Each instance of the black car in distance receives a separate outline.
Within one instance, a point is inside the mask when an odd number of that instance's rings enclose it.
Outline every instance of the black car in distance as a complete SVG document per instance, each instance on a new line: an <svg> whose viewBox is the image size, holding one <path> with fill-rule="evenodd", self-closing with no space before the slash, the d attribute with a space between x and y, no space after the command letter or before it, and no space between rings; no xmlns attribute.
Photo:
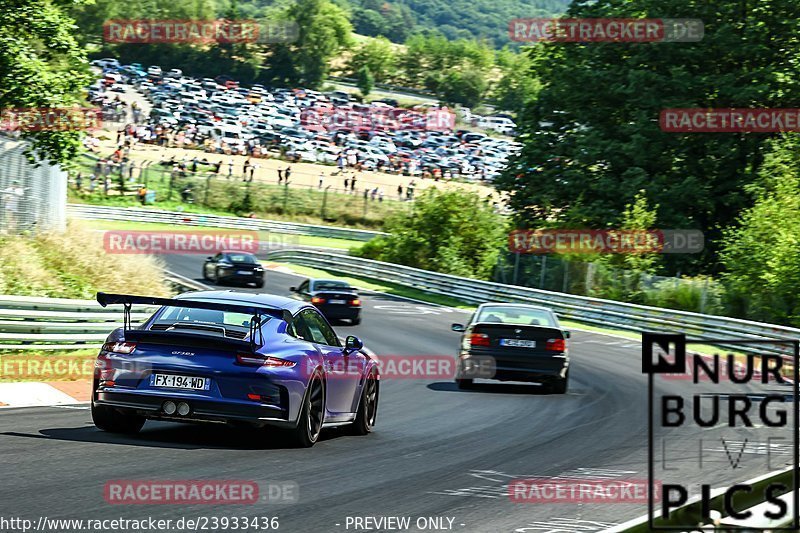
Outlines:
<svg viewBox="0 0 800 533"><path fill-rule="evenodd" d="M475 378L505 381L539 382L551 393L562 394L567 393L570 365L567 342L570 333L562 329L555 314L547 308L523 304L507 303L486 303L479 306L467 325L453 324L451 330L463 333L458 358L456 382L459 388L465 389L471 387Z"/></svg>
<svg viewBox="0 0 800 533"><path fill-rule="evenodd" d="M253 284L258 288L264 288L264 268L253 254L247 252L231 251L222 251L214 256L206 258L203 267L203 279L215 281L218 285L229 284L241 284L246 285Z"/></svg>
<svg viewBox="0 0 800 533"><path fill-rule="evenodd" d="M348 319L354 325L360 324L361 301L356 288L344 281L327 279L307 279L298 286L289 288L299 299L309 302L317 308L324 316L330 320Z"/></svg>

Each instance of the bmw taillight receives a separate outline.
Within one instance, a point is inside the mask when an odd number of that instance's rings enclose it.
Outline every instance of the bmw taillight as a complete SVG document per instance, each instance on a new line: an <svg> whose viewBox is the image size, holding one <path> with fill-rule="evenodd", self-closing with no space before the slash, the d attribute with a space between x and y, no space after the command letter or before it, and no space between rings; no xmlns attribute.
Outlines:
<svg viewBox="0 0 800 533"><path fill-rule="evenodd" d="M490 346L490 339L487 334L479 333L472 333L469 338L471 346L486 346L486 347Z"/></svg>
<svg viewBox="0 0 800 533"><path fill-rule="evenodd" d="M546 343L545 349L549 351L555 351L562 352L566 351L566 343L565 339L549 339Z"/></svg>
<svg viewBox="0 0 800 533"><path fill-rule="evenodd" d="M320 297L316 297L316 296L311 298L311 303L314 304L320 304L325 303L325 299Z"/></svg>
<svg viewBox="0 0 800 533"><path fill-rule="evenodd" d="M237 356L237 363L245 365L256 366L262 366L276 368L290 368L295 366L296 362L270 356L265 356L267 357L252 354L240 353Z"/></svg>
<svg viewBox="0 0 800 533"><path fill-rule="evenodd" d="M350 301L350 305L353 306L360 306L361 302L360 299L354 299Z"/></svg>
<svg viewBox="0 0 800 533"><path fill-rule="evenodd" d="M131 342L108 342L103 345L102 349L103 351L121 354L131 354L135 349L137 343Z"/></svg>

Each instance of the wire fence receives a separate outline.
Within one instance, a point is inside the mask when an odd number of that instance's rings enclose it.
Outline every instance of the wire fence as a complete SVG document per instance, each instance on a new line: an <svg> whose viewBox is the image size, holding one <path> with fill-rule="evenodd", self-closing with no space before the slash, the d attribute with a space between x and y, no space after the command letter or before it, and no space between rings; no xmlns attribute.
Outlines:
<svg viewBox="0 0 800 533"><path fill-rule="evenodd" d="M29 142L0 135L0 235L27 233L50 230L63 230L66 225L66 217L67 173L60 168L43 161L33 164L25 154L30 147Z"/></svg>
<svg viewBox="0 0 800 533"><path fill-rule="evenodd" d="M132 161L93 158L84 156L70 180L73 194L76 199L102 205L157 205L164 208L187 208L193 204L218 213L230 213L242 216L279 215L298 218L321 219L328 223L351 226L380 227L388 216L398 213L408 213L412 208L415 191L407 187L393 191L391 198L381 188L362 183L358 179L354 184L350 174L339 176L314 176L316 183L308 185L309 179L293 181L293 177L311 175L293 171L288 180L284 174L274 177L272 182L254 178L252 173L229 173L219 162L179 165L172 162Z"/></svg>
<svg viewBox="0 0 800 533"><path fill-rule="evenodd" d="M639 304L710 314L726 312L726 304L722 284L706 277L688 278L659 276L610 266L599 262L570 261L547 255L521 254L505 252L500 255L492 279L497 282L570 294L622 301Z"/></svg>

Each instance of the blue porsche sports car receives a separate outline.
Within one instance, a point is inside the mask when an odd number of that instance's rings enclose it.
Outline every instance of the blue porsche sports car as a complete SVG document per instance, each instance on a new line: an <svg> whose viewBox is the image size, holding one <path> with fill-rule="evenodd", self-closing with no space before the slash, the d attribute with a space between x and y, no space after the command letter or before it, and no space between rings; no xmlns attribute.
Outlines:
<svg viewBox="0 0 800 533"><path fill-rule="evenodd" d="M376 420L379 391L379 373L376 361L361 351L362 341L349 335L343 345L325 318L310 304L279 296L228 291L200 291L181 295L173 299L98 293L97 300L101 305L122 304L124 309L124 327L114 330L106 339L95 364L91 410L94 424L102 430L120 433L137 433L148 419L187 422L223 422L273 428L287 434L296 445L310 447L316 442L323 427L347 425L354 434L364 435L371 432ZM131 305L160 306L158 310L139 327L131 328Z"/></svg>

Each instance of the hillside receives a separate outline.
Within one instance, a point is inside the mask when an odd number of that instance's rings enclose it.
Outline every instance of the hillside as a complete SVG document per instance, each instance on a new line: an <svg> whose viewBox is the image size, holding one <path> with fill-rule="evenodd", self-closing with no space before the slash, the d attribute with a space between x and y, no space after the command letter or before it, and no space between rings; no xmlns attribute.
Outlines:
<svg viewBox="0 0 800 533"><path fill-rule="evenodd" d="M404 42L410 34L427 31L438 31L449 39L466 38L486 39L495 46L499 48L511 42L508 38L507 29L510 20L516 18L544 17L557 15L565 12L571 0L399 0L390 2L381 0L335 0L337 4L349 11L355 31L360 34L370 36L384 36L394 42ZM252 0L237 4L242 14L257 15L266 6L273 5L272 1Z"/></svg>
<svg viewBox="0 0 800 533"><path fill-rule="evenodd" d="M478 38L490 40L497 48L509 43L507 30L510 19L518 18L543 17L557 15L565 12L570 0L403 0L391 3L374 0L349 0L354 7L353 22L357 32L367 35L384 35L392 40L401 41L410 33L428 30L442 32L448 39L467 38ZM412 23L399 27L399 21L408 21ZM399 28L406 32L405 35L397 35ZM384 22L382 26L377 24L378 21Z"/></svg>

